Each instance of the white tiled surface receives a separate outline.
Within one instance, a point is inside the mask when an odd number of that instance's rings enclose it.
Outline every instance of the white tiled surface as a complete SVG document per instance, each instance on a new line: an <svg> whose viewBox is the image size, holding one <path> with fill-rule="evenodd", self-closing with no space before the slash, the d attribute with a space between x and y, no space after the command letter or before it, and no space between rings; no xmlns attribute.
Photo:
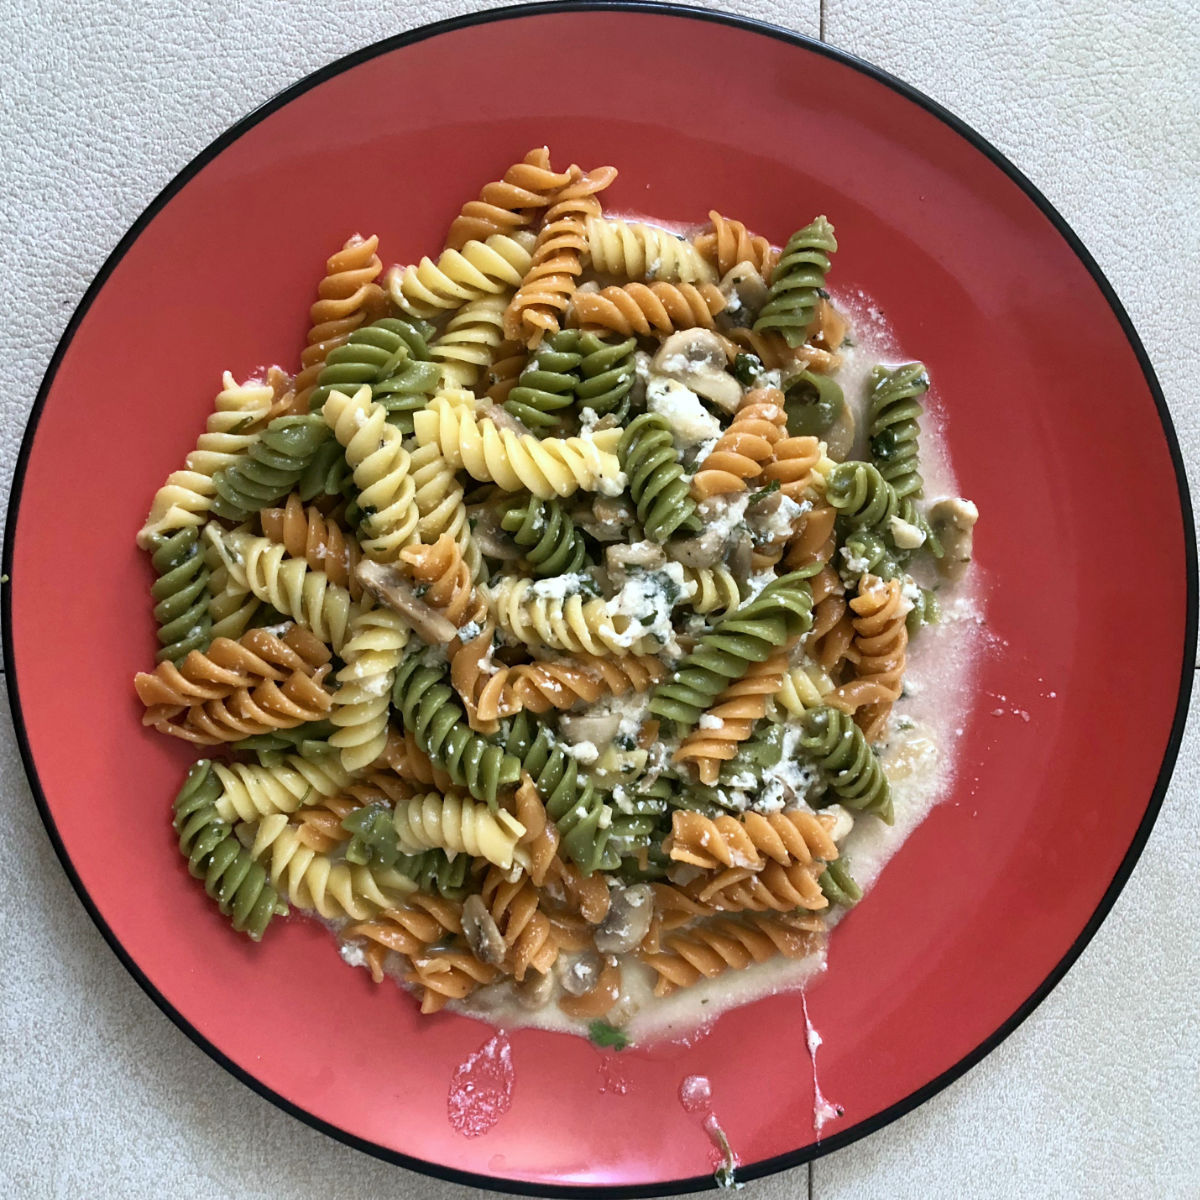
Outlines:
<svg viewBox="0 0 1200 1200"><path fill-rule="evenodd" d="M1129 886L1089 950L1032 1018L983 1064L922 1109L866 1141L803 1169L751 1186L762 1200L815 1197L1200 1196L1200 1026L1196 964L1200 959L1200 716L1196 704L1163 814ZM139 3L0 0L0 286L8 301L0 338L10 383L0 396L0 457L5 491L28 408L57 337L95 270L140 210L183 164L233 120L315 66L410 25L485 6L454 0L387 6L355 0L143 0ZM900 75L966 118L1014 160L1070 220L1117 288L1145 340L1174 414L1193 482L1200 480L1200 411L1185 386L1200 376L1200 241L1195 230L1200 188L1200 5L1184 0L1147 0L1138 6L1076 1L836 0L743 1L726 7L826 38ZM0 1195L22 1197L242 1197L415 1196L459 1200L479 1194L409 1174L342 1147L271 1107L222 1072L160 1015L101 941L62 875L33 809L7 720L0 723L0 1049Z"/></svg>

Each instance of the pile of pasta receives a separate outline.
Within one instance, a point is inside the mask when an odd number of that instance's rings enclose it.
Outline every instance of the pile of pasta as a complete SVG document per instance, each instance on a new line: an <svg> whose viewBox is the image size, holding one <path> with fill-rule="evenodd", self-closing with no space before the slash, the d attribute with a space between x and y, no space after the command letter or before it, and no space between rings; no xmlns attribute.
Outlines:
<svg viewBox="0 0 1200 1200"><path fill-rule="evenodd" d="M939 514L922 499L917 428L928 378L920 363L873 370L860 424L836 380L849 330L824 287L837 240L824 216L800 228L781 250L715 211L695 237L603 215L613 167L555 169L539 147L463 206L438 257L384 272L375 238L352 237L328 260L297 366L240 384L228 373L194 450L158 491L137 541L152 560L158 663L134 680L148 727L204 749L173 804L185 861L235 929L256 939L291 905L334 924L346 957L409 984L428 1013L490 985L529 1008L552 1003L580 1020L625 1020L632 977L650 979L658 996L777 955L801 958L817 948L830 910L861 895L838 845L856 820L892 820L890 787L877 752L902 689L908 639L937 613L934 595L911 575L920 555L952 574L964 564L961 510Z"/></svg>

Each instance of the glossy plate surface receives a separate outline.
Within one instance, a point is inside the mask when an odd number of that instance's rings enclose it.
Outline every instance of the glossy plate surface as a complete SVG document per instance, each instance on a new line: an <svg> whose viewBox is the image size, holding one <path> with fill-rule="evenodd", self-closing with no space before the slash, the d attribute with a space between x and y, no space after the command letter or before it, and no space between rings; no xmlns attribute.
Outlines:
<svg viewBox="0 0 1200 1200"><path fill-rule="evenodd" d="M862 64L783 32L685 10L568 10L495 13L405 36L333 65L246 119L183 172L119 246L77 313L46 378L18 469L6 551L8 680L33 786L67 869L107 938L171 1019L240 1077L315 1124L365 1149L431 1172L530 1192L583 1187L666 1193L709 1184L715 1157L700 1118L677 1101L684 1076L708 1076L716 1115L750 1177L784 1167L862 1135L923 1099L981 1057L1042 997L1095 930L1132 866L1165 790L1185 711L1196 614L1191 518L1173 433L1142 348L1098 270L1046 202L983 142L920 96ZM483 1136L463 1137L446 1119L452 1073L492 1035L484 1025L450 1015L421 1020L408 996L343 966L322 928L303 919L282 923L258 948L233 935L182 866L168 813L189 753L143 731L129 679L153 657L148 566L132 541L154 489L194 442L226 367L240 378L268 363L296 364L321 263L351 231L378 232L385 262L435 253L457 207L529 147L544 142L559 161L621 168L609 204L697 224L713 206L777 240L822 211L838 226L835 287L866 289L890 317L901 345L930 366L958 479L984 515L976 542L994 648L983 657L954 796L920 828L833 940L828 972L807 994L821 1036L821 1089L846 1110L814 1146L812 1078L798 994L733 1011L697 1042L610 1055L581 1040L525 1030L512 1036L512 1108ZM1031 720L993 718L998 696ZM537 65L504 87L505 66ZM581 82L580 58L604 71Z"/></svg>

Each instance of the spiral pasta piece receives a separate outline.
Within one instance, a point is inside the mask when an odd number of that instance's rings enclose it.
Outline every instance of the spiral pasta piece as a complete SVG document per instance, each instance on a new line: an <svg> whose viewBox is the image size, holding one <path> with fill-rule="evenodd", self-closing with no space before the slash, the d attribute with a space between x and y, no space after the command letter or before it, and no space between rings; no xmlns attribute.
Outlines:
<svg viewBox="0 0 1200 1200"><path fill-rule="evenodd" d="M279 764L267 767L252 763L214 764L214 772L222 787L221 796L215 801L218 817L231 823L237 820L251 822L268 815L293 813L302 806L341 793L349 785L350 775L333 755L311 756L295 754L286 756Z"/></svg>
<svg viewBox="0 0 1200 1200"><path fill-rule="evenodd" d="M587 547L582 535L577 529L574 522L557 500L541 500L531 496L526 500L512 499L505 505L500 525L524 552L525 558L535 576L548 577L578 572L587 561Z"/></svg>
<svg viewBox="0 0 1200 1200"><path fill-rule="evenodd" d="M582 360L579 349L580 335L576 330L563 330L545 340L521 372L516 386L511 389L504 403L505 410L520 421L530 430L537 433L557 427L562 416L574 405L578 383L577 372Z"/></svg>
<svg viewBox="0 0 1200 1200"><path fill-rule="evenodd" d="M900 697L906 661L908 634L906 623L908 610L898 580L886 582L867 576L862 582L859 593L849 604L854 613L855 647L858 653L855 678L844 684L826 698L827 703L844 711L853 713L868 742L879 741L894 702Z"/></svg>
<svg viewBox="0 0 1200 1200"><path fill-rule="evenodd" d="M638 517L649 540L662 543L677 533L696 533L702 527L680 463L669 424L660 414L644 413L635 418L623 431L618 451L621 466L627 477L629 490L636 506Z"/></svg>
<svg viewBox="0 0 1200 1200"><path fill-rule="evenodd" d="M179 847L193 876L203 880L207 894L216 901L221 912L230 918L234 928L258 942L273 916L286 914L287 908L274 887L268 882L266 873L234 836L231 826L217 814L216 803L221 789L210 761L200 760L191 767L173 806L173 825L179 837Z"/></svg>
<svg viewBox="0 0 1200 1200"><path fill-rule="evenodd" d="M578 347L581 357L578 369L579 381L576 386L576 400L580 409L590 409L600 417L611 415L617 422L625 422L631 407L630 395L636 378L635 355L637 340L631 337L613 341L607 341L595 333L583 333L578 336Z"/></svg>
<svg viewBox="0 0 1200 1200"><path fill-rule="evenodd" d="M566 753L546 727L522 712L513 719L506 742L507 750L519 760L521 770L530 777L560 835L562 850L586 875L598 870L614 870L620 861L611 845L612 811L589 781L580 781L577 762Z"/></svg>
<svg viewBox="0 0 1200 1200"><path fill-rule="evenodd" d="M411 414L423 406L438 387L442 372L428 344L434 328L426 322L384 318L356 330L343 344L331 350L308 400L309 411L319 413L330 393L335 390L351 395L363 385L370 386L372 398L385 409L388 421L405 433L411 433Z"/></svg>
<svg viewBox="0 0 1200 1200"><path fill-rule="evenodd" d="M393 304L401 312L417 318L432 319L489 295L500 295L519 287L530 268L531 254L520 241L504 234L493 234L484 241L470 240L459 249L449 248L443 250L436 263L424 256L418 265L390 268L384 283Z"/></svg>
<svg viewBox="0 0 1200 1200"><path fill-rule="evenodd" d="M495 981L500 972L497 968L483 963L469 953L445 950L411 959L411 969L405 976L406 981L421 989L421 1012L426 1015L439 1011L450 1000L462 999L480 987Z"/></svg>
<svg viewBox="0 0 1200 1200"><path fill-rule="evenodd" d="M681 329L715 327L714 317L726 307L726 300L714 284L677 284L662 282L648 284L636 283L605 287L596 292L576 293L571 304L571 324L582 328L609 330L628 337L633 334L648 336L652 334L664 336Z"/></svg>
<svg viewBox="0 0 1200 1200"><path fill-rule="evenodd" d="M278 503L295 487L323 444L329 439L328 431L318 417L289 415L274 419L248 449L231 464L216 474L213 480L214 494L211 508L214 515L231 521L241 521L265 507Z"/></svg>
<svg viewBox="0 0 1200 1200"><path fill-rule="evenodd" d="M822 463L822 446L817 438L809 436L784 436L774 443L772 460L763 467L763 478L769 481L778 481L783 494L797 503L816 499L823 490L825 479L817 470Z"/></svg>
<svg viewBox="0 0 1200 1200"><path fill-rule="evenodd" d="M429 947L453 934L461 934L461 903L441 897L417 892L412 895L402 907L384 910L371 921L348 925L341 933L348 940L365 942L364 956L373 980L378 984L384 977L384 964L389 951L407 958L425 953Z"/></svg>
<svg viewBox="0 0 1200 1200"><path fill-rule="evenodd" d="M484 602L476 593L472 585L471 573L454 539L448 533L443 535L432 546L418 545L408 547L401 552L400 557L415 581L423 587L422 601L457 626L481 619L485 613Z"/></svg>
<svg viewBox="0 0 1200 1200"><path fill-rule="evenodd" d="M301 357L301 370L294 380L295 398L294 412L307 413L311 394L330 351L341 345L362 325L383 315L385 296L376 281L382 270L382 264L377 255L378 237L364 239L356 234L347 240L342 249L327 260L325 275L318 286L318 297L310 311L310 327Z"/></svg>
<svg viewBox="0 0 1200 1200"><path fill-rule="evenodd" d="M750 737L756 723L765 716L770 698L778 692L783 683L787 662L786 650L782 650L763 662L753 665L747 673L724 689L717 697L713 705L700 720L700 726L685 737L673 755L674 763L693 763L702 784L713 785L717 783L720 764L734 757L738 744Z"/></svg>
<svg viewBox="0 0 1200 1200"><path fill-rule="evenodd" d="M559 945L550 921L540 906L541 897L538 889L524 871L515 879L493 866L484 876L480 896L504 941L506 950L503 968L520 983L531 969L543 975L549 971L559 954Z"/></svg>
<svg viewBox="0 0 1200 1200"><path fill-rule="evenodd" d="M597 272L630 280L696 283L715 283L717 273L698 248L686 239L656 226L599 217L589 217L585 223L592 268Z"/></svg>
<svg viewBox="0 0 1200 1200"><path fill-rule="evenodd" d="M717 276L723 277L736 266L745 262L750 263L764 280L769 283L778 255L765 237L751 234L742 222L726 218L714 209L708 214L711 227L694 238L694 248L701 256L715 267Z"/></svg>
<svg viewBox="0 0 1200 1200"><path fill-rule="evenodd" d="M889 825L894 818L890 786L879 760L872 752L864 734L848 715L827 704L807 711L802 720L801 747L818 765L827 785L845 807L875 813Z"/></svg>
<svg viewBox="0 0 1200 1200"><path fill-rule="evenodd" d="M923 484L919 469L919 421L922 411L920 398L929 388L929 376L923 364L916 362L893 368L875 367L871 373L868 400L869 435L871 455L881 475L891 485L900 503L921 496Z"/></svg>
<svg viewBox="0 0 1200 1200"><path fill-rule="evenodd" d="M443 388L470 388L477 383L505 340L503 318L508 298L506 293L494 296L485 296L464 305L449 322L442 333L431 345L431 352L435 361L440 364L440 383Z"/></svg>
<svg viewBox="0 0 1200 1200"><path fill-rule="evenodd" d="M774 388L762 388L747 393L729 425L713 449L699 465L691 481L691 496L699 501L711 496L746 490L748 480L758 476L773 457L775 444L785 437L786 421L782 392Z"/></svg>
<svg viewBox="0 0 1200 1200"><path fill-rule="evenodd" d="M881 529L897 512L898 504L895 491L872 464L860 462L844 462L836 465L830 473L826 482L825 497L828 504L832 505L853 529Z"/></svg>
<svg viewBox="0 0 1200 1200"><path fill-rule="evenodd" d="M222 558L232 580L281 613L303 626L339 654L344 644L350 619L361 607L352 601L349 591L330 582L323 572L313 571L304 560L285 558L285 548L264 538L238 532L222 535L210 526L210 535L222 554Z"/></svg>
<svg viewBox="0 0 1200 1200"><path fill-rule="evenodd" d="M456 700L453 689L446 683L444 670L422 664L419 656L412 656L399 668L393 688L393 704L401 713L405 727L415 735L418 746L437 765L445 770L457 786L466 787L472 796L495 808L499 788L517 784L521 764L514 755L489 742L468 727L464 710Z"/></svg>
<svg viewBox="0 0 1200 1200"><path fill-rule="evenodd" d="M629 617L611 614L606 602L599 598L585 600L580 594L558 599L538 594L532 581L509 576L481 588L489 612L499 627L525 644L589 655L621 655L638 652L642 646L622 632L629 626Z"/></svg>
<svg viewBox="0 0 1200 1200"><path fill-rule="evenodd" d="M832 819L799 809L765 814L750 812L738 818L724 814L712 819L697 812L677 810L672 814L672 832L664 847L671 859L707 870L722 868L761 870L769 861L787 866L796 861L810 866L815 860L830 861L838 857L838 850L827 828ZM708 902L707 891L710 880L704 880L705 887L691 895L703 902Z"/></svg>
<svg viewBox="0 0 1200 1200"><path fill-rule="evenodd" d="M208 614L212 623L210 634L214 641L218 638L240 639L262 608L262 603L248 588L232 580L220 553L209 537L204 536L202 549L205 563L210 572L208 584Z"/></svg>
<svg viewBox="0 0 1200 1200"><path fill-rule="evenodd" d="M191 651L180 663L162 662L151 672L139 672L133 684L145 707L185 707L227 697L237 690L253 686L262 680L284 680L295 672L312 674L329 662L330 653L319 640L297 626L292 626L279 637L263 629L250 630L237 641L225 638L216 638L206 651Z"/></svg>
<svg viewBox="0 0 1200 1200"><path fill-rule="evenodd" d="M324 515L314 506L305 507L298 494L293 492L288 497L284 507L263 509L259 514L263 535L273 542L280 543L291 557L303 559L315 571L322 571L332 584L346 588L354 601L360 600L362 588L355 575L355 569L361 557L361 549L356 538L348 536L338 524Z"/></svg>
<svg viewBox="0 0 1200 1200"><path fill-rule="evenodd" d="M344 449L359 493L358 504L364 515L362 547L364 555L383 563L394 562L402 548L415 539L419 515L415 499L416 486L411 476L411 457L403 445L401 433L388 423L385 409L372 400L369 387L363 386L353 396L334 390L322 406L324 419Z"/></svg>
<svg viewBox="0 0 1200 1200"><path fill-rule="evenodd" d="M264 680L253 687L238 688L227 696L193 705L179 713L148 710L146 721L160 732L200 745L212 745L299 726L321 719L329 712L331 697L322 685L325 668L315 675L297 670L282 681Z"/></svg>
<svg viewBox="0 0 1200 1200"><path fill-rule="evenodd" d="M780 688L773 698L775 703L785 713L792 717L802 716L807 710L820 706L834 689L834 684L826 671L816 663L807 663L801 666L791 668L785 674Z"/></svg>
<svg viewBox="0 0 1200 1200"><path fill-rule="evenodd" d="M788 913L800 910L819 911L828 907L829 901L820 882L827 869L825 862L810 863L797 860L785 864L775 861L769 861L761 871L753 871L734 867L721 872L712 878L703 877L692 882L686 889L703 903L720 912L770 911Z"/></svg>
<svg viewBox="0 0 1200 1200"><path fill-rule="evenodd" d="M766 961L778 953L793 959L803 958L815 950L818 943L813 932L780 919L757 916L743 921L722 918L663 938L663 949L661 953L640 955L642 959L658 976L654 991L656 996L665 996L680 988L692 986L701 980L714 978L728 970L738 970Z"/></svg>
<svg viewBox="0 0 1200 1200"><path fill-rule="evenodd" d="M341 655L345 664L337 674L337 691L332 695L330 719L336 728L329 742L340 751L342 765L348 772L364 769L381 756L387 742L389 705L392 686L408 636L408 629L399 614L385 609L374 609L352 617Z"/></svg>
<svg viewBox="0 0 1200 1200"><path fill-rule="evenodd" d="M342 825L345 818L365 805L370 800L361 800L353 795L346 794L329 797L321 804L303 808L295 814L298 836L304 845L319 852L326 853L349 839L352 834Z"/></svg>
<svg viewBox="0 0 1200 1200"><path fill-rule="evenodd" d="M666 668L656 656L631 654L620 658L594 657L590 656L518 665L509 670L507 692L519 710L542 714L554 709L565 710L580 702L591 704L606 695L617 696L645 692L663 677Z"/></svg>
<svg viewBox="0 0 1200 1200"><path fill-rule="evenodd" d="M414 498L418 513L417 536L423 544L434 544L444 533L452 538L469 569L473 580L480 578L482 571L482 556L478 545L471 531L463 498L464 492L456 477L454 468L443 458L437 445L430 443L410 452L410 470L415 489Z"/></svg>
<svg viewBox="0 0 1200 1200"><path fill-rule="evenodd" d="M212 623L209 608L210 572L198 543L198 533L195 526L188 526L170 534L154 534L149 544L153 568L158 576L151 589L160 648L156 655L157 662L178 662L194 650L202 649L209 644Z"/></svg>
<svg viewBox="0 0 1200 1200"><path fill-rule="evenodd" d="M552 196L571 180L571 172L556 172L551 169L547 147L536 147L528 152L521 161L511 166L500 180L486 184L477 199L467 202L450 227L446 245L460 251L470 240L484 240L495 233L511 234L530 227L538 211L546 207Z"/></svg>
<svg viewBox="0 0 1200 1200"><path fill-rule="evenodd" d="M264 816L254 828L250 855L266 866L272 885L284 894L296 908L315 911L326 920L367 920L382 910L396 907L414 888L413 882L395 870L372 868L339 860L313 850L302 841L298 827L290 824L286 813Z"/></svg>
<svg viewBox="0 0 1200 1200"><path fill-rule="evenodd" d="M777 647L804 635L811 623L812 593L803 571L773 579L754 600L720 619L711 631L701 636L694 650L680 661L669 680L656 687L649 708L654 715L674 722L682 729L691 729L727 684L744 675L751 666L767 660Z"/></svg>
<svg viewBox="0 0 1200 1200"><path fill-rule="evenodd" d="M781 333L788 345L795 347L804 342L809 328L815 318L819 292L824 288L826 276L830 268L830 256L838 249L833 227L824 216L820 216L790 237L774 269L767 299L752 327L756 333L775 331Z"/></svg>
<svg viewBox="0 0 1200 1200"><path fill-rule="evenodd" d="M417 414L413 421L419 445L435 444L453 469L465 469L473 478L482 482L493 481L506 491L527 490L541 499L569 496L579 489L615 494L625 481L615 450L622 434L619 428L576 437L542 439L498 427L490 417L479 418L462 396L451 393L434 398L427 410Z"/></svg>
<svg viewBox="0 0 1200 1200"><path fill-rule="evenodd" d="M576 280L582 272L588 248L586 225L588 219L599 217L602 210L596 194L606 189L617 176L616 168L605 166L586 173L573 168L572 177L551 199L535 244L529 268L505 314L505 331L508 337L536 347L545 335L557 332L575 290Z"/></svg>
<svg viewBox="0 0 1200 1200"><path fill-rule="evenodd" d="M711 568L683 567L684 585L684 596L686 601L695 612L702 614L733 611L741 602L741 592L736 579L727 567L719 564Z"/></svg>
<svg viewBox="0 0 1200 1200"><path fill-rule="evenodd" d="M455 794L428 793L397 805L394 816L398 845L403 852L411 854L434 848L485 859L507 870L514 864L517 842L526 830L515 817L503 809L492 811L483 803Z"/></svg>
<svg viewBox="0 0 1200 1200"><path fill-rule="evenodd" d="M204 432L187 458L183 469L172 473L156 493L146 520L136 539L141 549L151 550L155 537L204 524L210 513L215 493L214 475L237 461L259 437L262 426L271 414L275 393L272 386L250 382L239 385L228 370L223 377L223 388L216 398Z"/></svg>
<svg viewBox="0 0 1200 1200"><path fill-rule="evenodd" d="M514 816L526 828L518 843L527 861L528 875L536 887L542 887L556 864L561 865L561 861L556 857L560 839L557 828L550 819L532 778L524 771L514 797Z"/></svg>

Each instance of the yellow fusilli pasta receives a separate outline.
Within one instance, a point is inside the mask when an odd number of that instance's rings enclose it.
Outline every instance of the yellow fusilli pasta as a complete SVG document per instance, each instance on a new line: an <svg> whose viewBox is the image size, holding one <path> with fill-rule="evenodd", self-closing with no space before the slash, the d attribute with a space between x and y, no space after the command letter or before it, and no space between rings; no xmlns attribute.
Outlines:
<svg viewBox="0 0 1200 1200"><path fill-rule="evenodd" d="M439 847L450 853L466 853L507 869L524 857L517 849L517 842L525 832L525 827L506 810L490 811L485 803L453 793L445 794L429 793L397 805L394 816L398 845L403 852L412 854Z"/></svg>
<svg viewBox="0 0 1200 1200"><path fill-rule="evenodd" d="M485 296L503 294L518 287L529 269L532 255L519 238L496 233L484 241L470 240L459 249L446 248L435 263L426 256L416 265L390 268L385 283L393 304L400 312L420 318L433 318Z"/></svg>
<svg viewBox="0 0 1200 1200"><path fill-rule="evenodd" d="M700 283L713 283L717 273L692 243L656 226L591 216L585 224L592 267L598 272L631 280Z"/></svg>

